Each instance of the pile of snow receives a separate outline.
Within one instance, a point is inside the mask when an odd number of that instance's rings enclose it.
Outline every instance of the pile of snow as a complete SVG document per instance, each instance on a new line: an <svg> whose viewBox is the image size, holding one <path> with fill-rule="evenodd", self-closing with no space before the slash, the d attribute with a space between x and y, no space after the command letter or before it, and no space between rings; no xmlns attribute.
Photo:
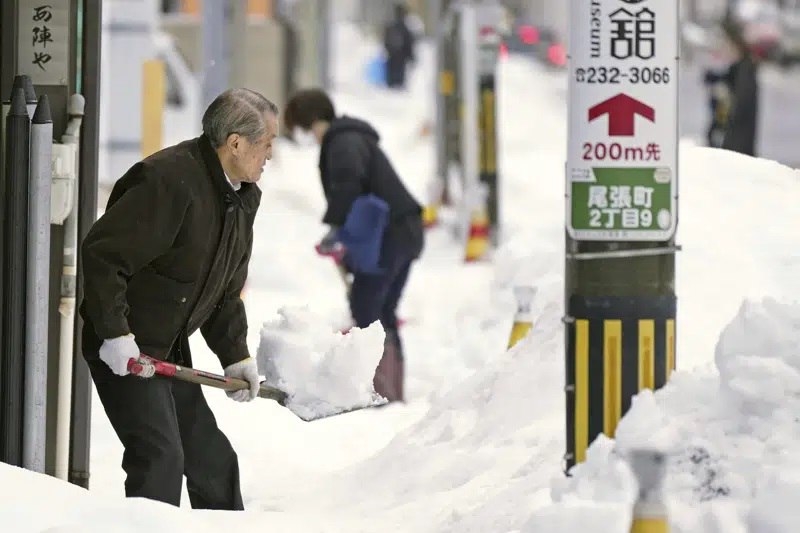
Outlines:
<svg viewBox="0 0 800 533"><path fill-rule="evenodd" d="M15 531L85 531L84 522L99 530L228 530L436 532L496 531L501 533L627 531L635 484L622 457L632 447L659 446L670 455L667 488L674 532L775 533L796 530L792 508L798 496L798 471L792 451L797 431L797 330L796 307L762 299L767 294L789 303L800 296L799 174L767 161L681 144L678 272L678 372L661 392L641 394L621 423L616 441L601 437L590 447L587 461L566 481L561 472L564 443L563 245L564 231L564 76L553 76L527 62L510 60L500 68L499 102L502 245L490 263L463 265L463 247L444 226L426 233L426 251L414 268L399 313L410 320L404 328L408 402L307 423L273 402L232 403L220 390L205 390L206 398L239 457L246 513L189 512L147 501L123 500L122 450L95 395L92 407L92 491L87 493L53 479L0 465L0 527ZM251 327L247 344L260 347L260 369L297 397L346 403L367 398L384 335L377 326L342 337L335 324L348 312L345 292L334 266L316 256L312 246L326 231L319 221L325 206L316 166L317 151L280 143L265 177L245 303L252 325L278 315L261 330ZM339 111L369 119L380 129L383 145L412 190L422 200L433 169L433 143L418 136L421 125L432 116L431 49L422 47L408 91L374 90L361 79L364 62L375 54L377 43L351 28L337 32L336 100ZM510 351L505 350L514 312L513 286L535 286L533 331ZM198 334L191 338L194 365L213 370L220 364ZM741 306L741 314L720 340L719 334ZM327 408L316 404L305 415ZM331 379L340 370L348 380Z"/></svg>
<svg viewBox="0 0 800 533"><path fill-rule="evenodd" d="M676 288L678 299L678 326L677 347L678 367L685 369L711 364L719 333L738 309L744 299L759 300L768 295L785 302L800 302L800 207L800 172L773 161L755 158L723 150L693 146L685 142L681 147L679 166L679 187L678 242L684 249L676 255Z"/></svg>
<svg viewBox="0 0 800 533"><path fill-rule="evenodd" d="M123 499L90 492L52 477L0 463L0 530L11 533L82 533L99 532L130 533L146 531L190 531L200 533L211 533L219 530L218 525L213 525L200 514L191 515L177 508L155 501L140 499Z"/></svg>
<svg viewBox="0 0 800 533"><path fill-rule="evenodd" d="M384 331L378 320L365 329L353 328L346 334L332 330L327 319L305 307L284 307L279 310L277 319L263 323L261 331L261 342L258 348L257 357L259 370L266 377L266 384L284 391L288 396L284 405L305 420L324 417L355 408L385 403L375 392L373 386L373 375L383 352Z"/></svg>
<svg viewBox="0 0 800 533"><path fill-rule="evenodd" d="M324 516L345 514L360 517L365 531L371 525L385 531L411 532L510 531L523 525L532 510L549 502L549 480L560 473L560 455L563 451L563 356L558 349L562 342L561 317L559 309L550 308L537 319L535 329L508 352L499 346L484 365L469 377L446 388L417 422L398 432L391 441L372 455L347 468L320 479L313 490L304 491L303 502L313 502L314 512Z"/></svg>
<svg viewBox="0 0 800 533"><path fill-rule="evenodd" d="M627 415L621 420L614 441L601 436L589 448L586 462L575 467L573 477L553 482L553 498L564 513L555 512L553 508L540 512L531 522L532 531L550 521L555 514L567 521L567 509L582 508L574 520L554 531L576 531L588 512L598 521L610 512L621 526L605 530L624 532L636 486L624 456L634 448L660 449L669 457L665 489L674 533L705 533L717 531L749 531L755 533L790 533L800 528L800 514L792 512L800 495L800 462L795 453L800 431L800 305L765 299L758 302L746 301L720 336L715 355L718 372L676 372L667 386L654 394L648 390L638 395Z"/></svg>

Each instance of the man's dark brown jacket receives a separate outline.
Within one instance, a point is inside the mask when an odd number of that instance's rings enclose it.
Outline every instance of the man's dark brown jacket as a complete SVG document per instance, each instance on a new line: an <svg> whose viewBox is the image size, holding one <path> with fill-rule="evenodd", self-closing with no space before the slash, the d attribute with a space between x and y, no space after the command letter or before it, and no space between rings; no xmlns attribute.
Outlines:
<svg viewBox="0 0 800 533"><path fill-rule="evenodd" d="M245 282L253 241L253 224L262 194L255 184L243 183L239 191L234 191L225 176L217 155L206 137L201 136L156 153L133 166L114 186L105 212L94 224L82 244L81 253L84 294L81 311L84 322L82 342L86 359L96 359L102 340L132 333L143 353L189 365L188 337L199 328L208 345L225 366L249 357L246 343L247 321L240 294Z"/></svg>

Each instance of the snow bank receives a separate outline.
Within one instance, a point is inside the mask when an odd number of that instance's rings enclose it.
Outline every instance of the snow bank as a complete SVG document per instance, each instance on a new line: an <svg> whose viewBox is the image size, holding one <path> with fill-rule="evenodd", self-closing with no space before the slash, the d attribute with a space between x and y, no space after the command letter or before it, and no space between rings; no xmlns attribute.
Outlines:
<svg viewBox="0 0 800 533"><path fill-rule="evenodd" d="M346 335L333 331L328 320L304 307L284 307L279 310L277 319L263 324L257 355L259 370L265 375L267 384L279 388L288 394L287 407L304 419L323 417L356 407L381 404L383 400L375 393L372 382L375 370L383 352L384 330L377 321L365 329L354 328Z"/></svg>
<svg viewBox="0 0 800 533"><path fill-rule="evenodd" d="M678 227L678 241L683 247L676 260L676 287L679 302L677 347L678 367L684 369L711 364L718 335L745 299L759 300L768 295L785 302L800 302L800 207L800 172L774 162L717 149L693 146L683 142L680 159L680 205Z"/></svg>
<svg viewBox="0 0 800 533"><path fill-rule="evenodd" d="M151 500L114 498L91 492L52 477L0 463L0 530L16 533L38 533L44 531L51 533L107 532L122 533L148 531L188 531L210 533L218 529L205 521L201 514L189 514L175 507Z"/></svg>
<svg viewBox="0 0 800 533"><path fill-rule="evenodd" d="M718 371L676 372L668 386L655 393L646 391L635 397L631 410L621 421L614 441L601 436L590 447L586 462L575 467L573 478L554 480L552 494L556 502L589 501L586 505L623 504L623 509L629 507L635 495L635 484L624 460L627 451L639 447L657 447L669 454L669 465L665 487L669 500L674 531L684 533L747 528L751 532L787 533L800 527L800 513L792 511L800 495L800 460L794 453L800 434L800 304L783 304L768 298L758 302L746 301L719 337L715 357ZM598 521L608 508L596 512Z"/></svg>
<svg viewBox="0 0 800 533"><path fill-rule="evenodd" d="M491 531L506 532L525 524L532 509L549 502L548 480L559 472L560 458L555 454L563 451L563 397L563 357L559 349L562 339L560 324L561 314L557 306L544 306L531 333L508 352L502 344L485 353L484 364L470 376L456 383L442 376L443 390L420 420L396 435L388 445L369 458L326 480L325 493L330 500L325 506L332 511L344 508L357 515L380 516L381 530L388 531L436 532ZM512 317L506 316L508 329Z"/></svg>

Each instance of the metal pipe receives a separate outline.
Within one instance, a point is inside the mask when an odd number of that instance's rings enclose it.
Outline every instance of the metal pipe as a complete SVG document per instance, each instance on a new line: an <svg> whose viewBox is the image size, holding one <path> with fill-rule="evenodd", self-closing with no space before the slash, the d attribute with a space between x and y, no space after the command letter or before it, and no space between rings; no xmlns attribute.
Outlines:
<svg viewBox="0 0 800 533"><path fill-rule="evenodd" d="M447 156L445 143L446 127L445 121L447 117L445 108L443 78L445 69L444 48L444 40L448 37L445 24L441 23L443 18L441 4L441 0L432 0L429 4L433 23L435 70L433 88L433 96L435 104L434 130L436 161L436 179L442 183L446 181L447 167ZM436 198L438 202L442 198Z"/></svg>
<svg viewBox="0 0 800 533"><path fill-rule="evenodd" d="M227 2L219 1L207 1L202 3L202 29L201 39L203 63L202 68L202 85L203 107L208 105L222 92L228 88L229 78L229 62L226 54L227 50L226 41L227 36L228 16Z"/></svg>
<svg viewBox="0 0 800 533"><path fill-rule="evenodd" d="M59 313L61 317L59 349L56 433L55 474L57 478L67 480L69 469L70 435L72 402L73 354L75 324L74 322L76 302L77 228L78 217L79 165L75 156L74 183L71 211L64 222L64 240L62 273L60 291ZM80 143L80 130L84 112L84 98L80 95L76 94L71 97L69 104L69 122L61 140L64 144L74 146L76 151Z"/></svg>
<svg viewBox="0 0 800 533"><path fill-rule="evenodd" d="M15 466L22 466L22 444L25 318L25 282L27 219L27 190L29 170L30 119L26 107L25 92L21 87L13 91L9 112L6 120L5 197L4 227L2 320L4 333L0 351L2 355L2 385L0 389L2 409L2 461Z"/></svg>
<svg viewBox="0 0 800 533"><path fill-rule="evenodd" d="M235 51L247 50L248 24L247 2L243 2L240 0L228 0L228 8L231 14L227 22L228 26L226 29L228 50ZM229 62L229 74L228 85L232 87L248 87L247 73L248 59L247 54L233 52L226 55Z"/></svg>
<svg viewBox="0 0 800 533"><path fill-rule="evenodd" d="M30 147L30 188L28 196L27 292L26 312L25 369L23 448L23 466L27 469L41 473L45 472L47 387L49 284L51 185L52 175L51 163L52 155L53 127L48 97L44 94L40 97L32 119Z"/></svg>
<svg viewBox="0 0 800 533"><path fill-rule="evenodd" d="M79 177L76 183L78 191L78 213L77 242L81 241L97 217L97 193L98 175L97 158L99 141L98 130L99 125L101 28L100 23L105 2L93 2L86 5L87 13L84 18L81 79L82 93L86 99L85 117L82 124L79 151ZM70 439L70 465L69 482L89 489L92 394L92 382L88 367L83 357L73 357L73 404ZM75 320L75 351L80 354L82 321L78 315ZM82 294L82 281L78 277L75 292L76 299L80 301Z"/></svg>
<svg viewBox="0 0 800 533"><path fill-rule="evenodd" d="M479 104L477 38L478 26L476 9L474 5L465 4L461 6L460 38L461 42L461 65L460 80L463 109L462 136L462 165L467 187L476 188L479 182L478 177L479 138L478 121L478 108Z"/></svg>
<svg viewBox="0 0 800 533"><path fill-rule="evenodd" d="M464 187L464 196L465 202L463 214L465 230L469 225L468 220L472 211L486 204L479 178L479 143L478 114L479 99L478 80L478 58L477 41L478 25L476 7L470 3L462 3L460 7L459 25L460 55L459 81L461 92L463 114L461 124L461 165Z"/></svg>
<svg viewBox="0 0 800 533"><path fill-rule="evenodd" d="M318 28L317 35L317 45L319 76L319 82L321 87L329 91L333 89L331 72L333 40L331 38L331 30L333 23L332 10L330 0L319 0L318 6L317 17Z"/></svg>

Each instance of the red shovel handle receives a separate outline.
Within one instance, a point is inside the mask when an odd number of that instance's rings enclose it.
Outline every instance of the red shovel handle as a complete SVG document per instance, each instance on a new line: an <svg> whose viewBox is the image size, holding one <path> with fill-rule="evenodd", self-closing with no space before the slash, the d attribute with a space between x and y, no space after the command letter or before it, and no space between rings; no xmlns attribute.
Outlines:
<svg viewBox="0 0 800 533"><path fill-rule="evenodd" d="M167 377L171 377L175 376L178 370L179 366L170 363L158 360L142 354L139 359L130 359L128 363L128 369L131 374L144 377L150 377L155 374Z"/></svg>
<svg viewBox="0 0 800 533"><path fill-rule="evenodd" d="M227 391L236 391L249 388L249 384L245 380L232 378L155 359L143 354L137 359L130 359L128 363L128 369L131 374L147 378L156 375L209 386ZM287 394L279 389L261 384L259 391L259 397L274 400L282 404L286 401Z"/></svg>

